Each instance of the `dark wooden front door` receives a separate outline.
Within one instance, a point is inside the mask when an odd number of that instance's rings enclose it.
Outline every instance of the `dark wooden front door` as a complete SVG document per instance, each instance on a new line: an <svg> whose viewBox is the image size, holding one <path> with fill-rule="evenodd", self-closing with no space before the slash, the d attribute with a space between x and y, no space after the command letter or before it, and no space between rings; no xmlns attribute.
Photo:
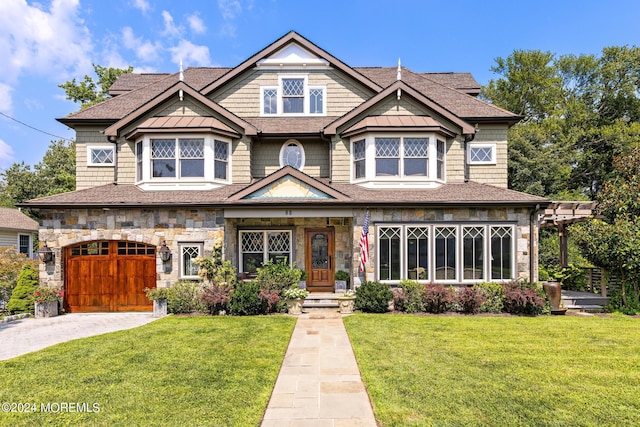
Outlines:
<svg viewBox="0 0 640 427"><path fill-rule="evenodd" d="M95 241L71 246L65 249L65 290L64 305L66 310L71 312L152 311L152 303L145 297L144 288L156 288L156 263L155 246L135 242Z"/></svg>
<svg viewBox="0 0 640 427"><path fill-rule="evenodd" d="M334 230L330 228L324 228L320 229L305 229L305 268L308 274L307 281L307 289L311 292L334 292Z"/></svg>

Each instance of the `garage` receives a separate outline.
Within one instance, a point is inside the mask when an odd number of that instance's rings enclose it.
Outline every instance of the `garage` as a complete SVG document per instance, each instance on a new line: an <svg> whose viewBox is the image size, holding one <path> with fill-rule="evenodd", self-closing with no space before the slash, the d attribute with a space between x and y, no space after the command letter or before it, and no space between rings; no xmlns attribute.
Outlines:
<svg viewBox="0 0 640 427"><path fill-rule="evenodd" d="M65 291L64 306L66 311L71 312L153 311L152 303L145 297L144 288L156 288L156 247L144 243L124 241L92 241L65 247Z"/></svg>

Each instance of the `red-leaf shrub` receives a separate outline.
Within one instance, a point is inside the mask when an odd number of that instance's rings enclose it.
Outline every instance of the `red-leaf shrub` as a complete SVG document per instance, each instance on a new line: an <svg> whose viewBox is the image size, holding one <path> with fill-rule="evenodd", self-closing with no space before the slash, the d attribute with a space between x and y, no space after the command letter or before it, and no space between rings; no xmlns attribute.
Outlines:
<svg viewBox="0 0 640 427"><path fill-rule="evenodd" d="M477 289L466 287L457 292L457 301L459 309L462 313L469 314L475 314L479 312L480 308L484 303L486 301L486 297L480 292Z"/></svg>
<svg viewBox="0 0 640 427"><path fill-rule="evenodd" d="M222 285L212 284L204 287L201 299L206 306L209 313L216 316L222 312L228 312L228 305L233 291L233 287L229 285Z"/></svg>
<svg viewBox="0 0 640 427"><path fill-rule="evenodd" d="M452 309L456 301L455 290L451 287L446 287L442 285L430 284L425 285L424 301L424 308L426 312L433 313L443 313Z"/></svg>
<svg viewBox="0 0 640 427"><path fill-rule="evenodd" d="M507 313L521 315L537 315L543 312L545 305L545 299L539 295L535 288L528 287L524 287L514 282L505 285L504 308Z"/></svg>

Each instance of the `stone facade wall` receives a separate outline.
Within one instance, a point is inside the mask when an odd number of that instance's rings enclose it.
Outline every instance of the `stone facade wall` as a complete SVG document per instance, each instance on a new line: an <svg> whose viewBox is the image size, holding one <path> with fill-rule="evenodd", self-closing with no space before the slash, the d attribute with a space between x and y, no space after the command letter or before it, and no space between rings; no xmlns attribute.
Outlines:
<svg viewBox="0 0 640 427"><path fill-rule="evenodd" d="M157 286L164 287L180 278L180 260L179 243L204 243L204 256L210 256L215 244L224 240L224 220L222 211L213 209L179 209L161 208L157 209L97 209L43 210L40 231L40 241L46 241L56 256L54 265L46 266L41 263L40 280L43 285L62 286L64 262L62 255L65 247L78 243L100 240L135 241L160 246L165 240L173 255L170 265L164 265L157 257Z"/></svg>

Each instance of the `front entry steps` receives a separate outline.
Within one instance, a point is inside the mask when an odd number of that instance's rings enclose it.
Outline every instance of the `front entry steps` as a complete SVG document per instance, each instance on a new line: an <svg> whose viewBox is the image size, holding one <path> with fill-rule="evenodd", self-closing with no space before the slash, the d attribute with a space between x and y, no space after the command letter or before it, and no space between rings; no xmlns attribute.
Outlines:
<svg viewBox="0 0 640 427"><path fill-rule="evenodd" d="M586 292L567 291L563 290L561 299L562 299L563 306L569 310L584 312L590 312L595 313L603 311L603 307L609 302L609 298L597 294Z"/></svg>
<svg viewBox="0 0 640 427"><path fill-rule="evenodd" d="M320 311L329 311L338 312L339 308L338 297L344 294L330 293L319 292L310 293L303 303L303 312Z"/></svg>

